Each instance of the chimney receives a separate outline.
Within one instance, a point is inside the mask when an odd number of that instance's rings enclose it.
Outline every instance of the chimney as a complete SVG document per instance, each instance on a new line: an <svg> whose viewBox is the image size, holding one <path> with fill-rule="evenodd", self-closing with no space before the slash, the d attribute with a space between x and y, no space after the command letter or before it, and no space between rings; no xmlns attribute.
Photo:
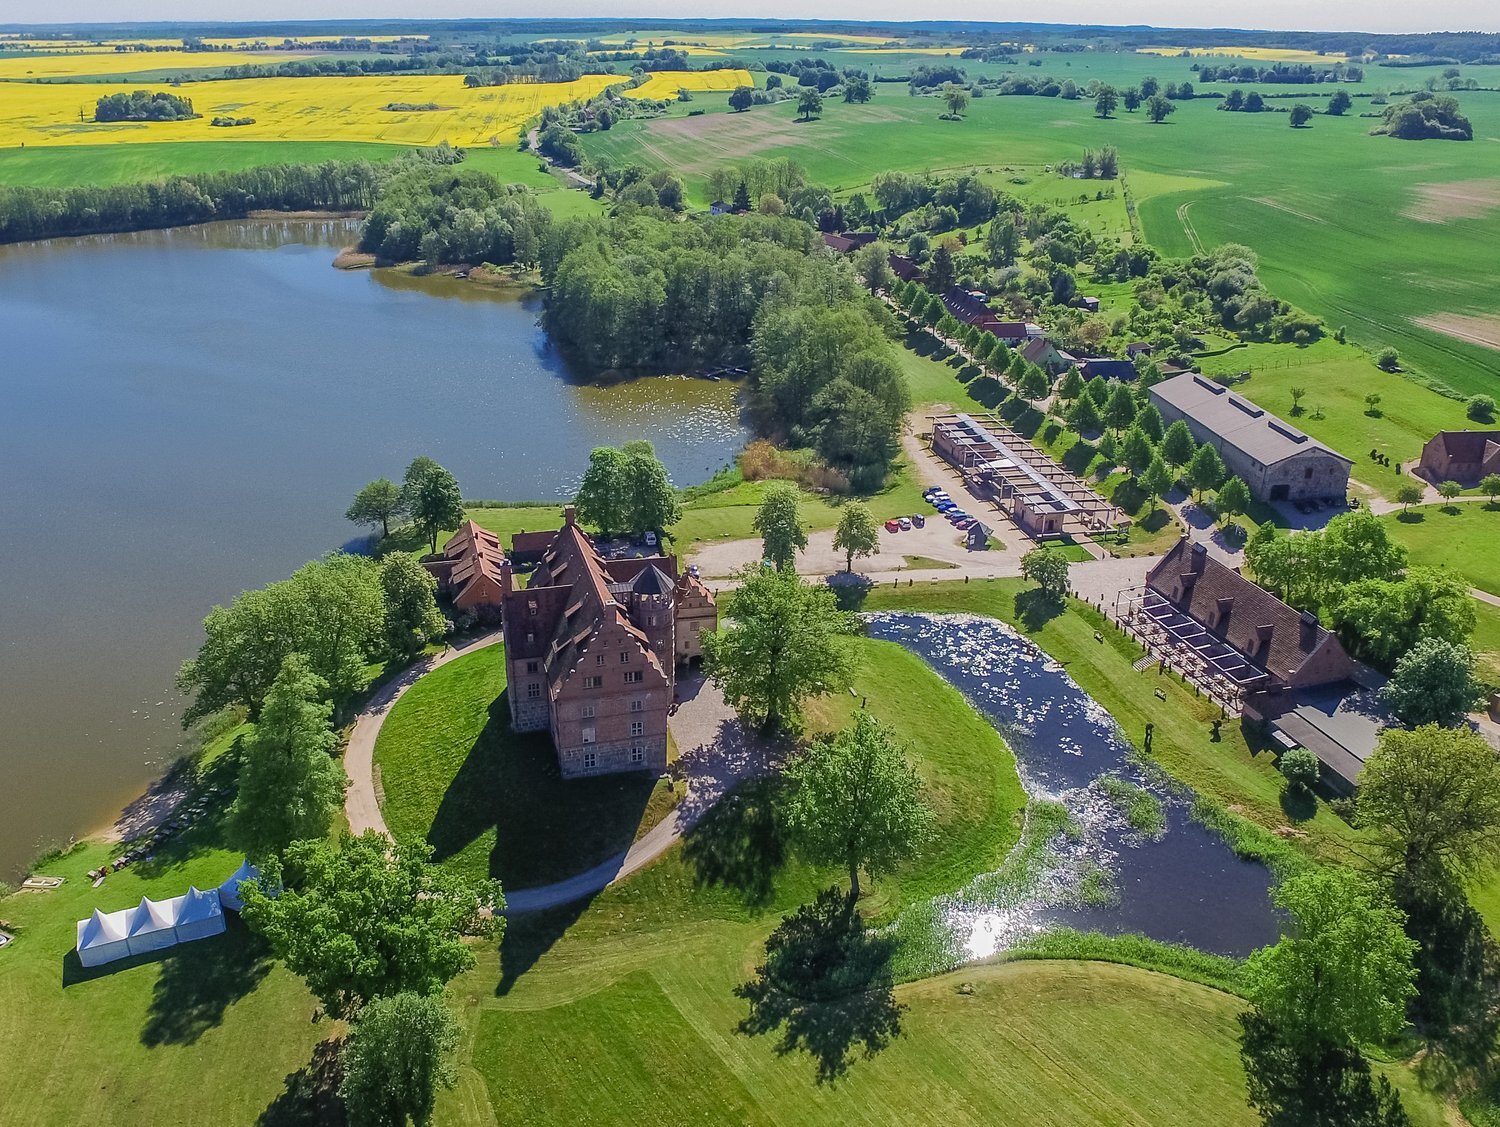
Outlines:
<svg viewBox="0 0 1500 1127"><path fill-rule="evenodd" d="M1202 542L1192 543L1190 557L1190 570L1194 573L1201 573L1204 569L1207 553L1207 548Z"/></svg>
<svg viewBox="0 0 1500 1127"><path fill-rule="evenodd" d="M574 505L570 504L564 507L565 526L573 526L576 522L576 510Z"/></svg>

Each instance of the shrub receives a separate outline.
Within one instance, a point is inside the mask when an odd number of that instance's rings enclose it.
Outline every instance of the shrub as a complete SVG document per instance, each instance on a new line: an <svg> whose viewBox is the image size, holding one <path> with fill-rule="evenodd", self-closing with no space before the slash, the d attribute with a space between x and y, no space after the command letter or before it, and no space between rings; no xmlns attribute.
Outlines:
<svg viewBox="0 0 1500 1127"><path fill-rule="evenodd" d="M1395 371L1399 362L1397 350L1392 347L1381 348L1376 357L1376 365L1385 371Z"/></svg>
<svg viewBox="0 0 1500 1127"><path fill-rule="evenodd" d="M1488 422L1492 420L1495 410L1495 399L1489 395L1479 394L1469 398L1466 404L1466 413L1468 418L1475 421Z"/></svg>
<svg viewBox="0 0 1500 1127"><path fill-rule="evenodd" d="M1304 748L1297 748L1285 752L1279 760L1278 768L1285 779L1288 790L1298 793L1306 793L1316 784L1320 775L1320 762L1313 752Z"/></svg>

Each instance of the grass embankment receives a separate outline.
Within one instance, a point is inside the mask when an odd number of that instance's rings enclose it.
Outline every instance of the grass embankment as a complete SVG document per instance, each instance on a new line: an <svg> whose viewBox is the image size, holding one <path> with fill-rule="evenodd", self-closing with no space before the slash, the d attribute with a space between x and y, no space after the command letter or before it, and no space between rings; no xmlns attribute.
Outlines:
<svg viewBox="0 0 1500 1127"><path fill-rule="evenodd" d="M1219 708L1176 677L1151 670L1138 674L1131 666L1145 652L1089 606L1071 599L1065 608L1038 610L1039 604L1022 596L1034 589L1023 579L1000 579L959 584L929 583L894 589L879 587L871 590L864 609L977 614L999 619L1027 635L1063 666L1082 689L1111 713L1129 740L1139 749L1147 722L1155 725L1151 758L1209 802L1244 816L1274 836L1263 846L1290 840L1315 856L1347 861L1347 847L1356 839L1353 831L1322 804L1312 819L1294 822L1281 807L1281 783L1271 750L1233 720L1220 723L1218 740L1214 740L1214 723L1219 717Z"/></svg>
<svg viewBox="0 0 1500 1127"><path fill-rule="evenodd" d="M669 813L679 796L657 777L643 773L568 781L562 780L548 733L517 734L510 730L503 645L495 645L460 658L425 676L404 695L385 720L374 752L383 794L383 809L391 832L421 837L434 847L436 862L478 877L496 877L507 888L524 888L576 875L624 849Z"/></svg>

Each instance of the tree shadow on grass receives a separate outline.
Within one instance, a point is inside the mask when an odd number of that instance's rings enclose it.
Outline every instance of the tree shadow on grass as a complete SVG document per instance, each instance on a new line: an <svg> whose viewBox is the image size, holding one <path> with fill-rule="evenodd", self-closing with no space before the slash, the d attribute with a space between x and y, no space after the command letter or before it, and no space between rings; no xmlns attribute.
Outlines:
<svg viewBox="0 0 1500 1127"><path fill-rule="evenodd" d="M285 1077L283 1091L266 1107L257 1120L258 1127L340 1127L347 1122L344 1105L337 1095L337 1089L342 1078L341 1056L344 1039L329 1039L314 1045L309 1064Z"/></svg>
<svg viewBox="0 0 1500 1127"><path fill-rule="evenodd" d="M693 869L695 884L700 887L726 887L738 892L749 906L764 907L774 896L774 878L786 861L785 832L777 810L778 782L770 778L746 781L724 796L683 836L683 857Z"/></svg>
<svg viewBox="0 0 1500 1127"><path fill-rule="evenodd" d="M1313 792L1302 787L1284 786L1278 801L1283 812L1294 824L1309 820L1317 814L1317 797Z"/></svg>
<svg viewBox="0 0 1500 1127"><path fill-rule="evenodd" d="M1269 1021L1253 1010L1242 1015L1241 1057L1246 1070L1250 1104L1260 1113L1264 1127L1346 1127L1350 1124L1395 1125L1411 1123L1402 1109L1399 1095L1385 1077L1374 1077L1367 1061L1356 1052L1336 1048L1305 1056L1284 1042Z"/></svg>
<svg viewBox="0 0 1500 1127"><path fill-rule="evenodd" d="M1406 524L1417 524L1425 522L1425 513L1419 509L1409 509L1401 511L1397 514L1396 519L1400 522Z"/></svg>
<svg viewBox="0 0 1500 1127"><path fill-rule="evenodd" d="M563 780L550 739L543 733L516 733L511 730L508 699L503 692L490 707L488 720L442 798L426 837L439 863L457 856L487 834L495 835L485 874L501 881L505 889L534 887L577 875L628 849L635 839L659 780L653 774L638 772L572 780Z"/></svg>
<svg viewBox="0 0 1500 1127"><path fill-rule="evenodd" d="M232 916L224 934L190 942L168 949L162 962L140 1041L148 1047L193 1044L209 1029L220 1025L228 1008L253 992L271 969L272 961L268 943Z"/></svg>
<svg viewBox="0 0 1500 1127"><path fill-rule="evenodd" d="M776 1050L779 1056L800 1050L812 1056L818 1083L832 1083L845 1075L861 1046L866 1059L875 1055L900 1034L903 1008L894 1000L890 963L896 944L892 938L866 931L863 919L841 890L832 887L819 893L815 901L786 917L767 940L765 960L751 980L736 988L736 994L750 1003L750 1010L737 1029L752 1036L782 1031Z"/></svg>
<svg viewBox="0 0 1500 1127"><path fill-rule="evenodd" d="M1038 631L1050 621L1062 614L1065 608L1063 601L1048 594L1039 588L1034 588L1025 591L1017 592L1014 598L1014 611L1016 619L1026 632L1034 633Z"/></svg>
<svg viewBox="0 0 1500 1127"><path fill-rule="evenodd" d="M527 972L556 944L587 910L595 896L586 895L571 903L541 911L508 916L503 937L498 952L500 973L495 992L497 996L506 996L522 976Z"/></svg>

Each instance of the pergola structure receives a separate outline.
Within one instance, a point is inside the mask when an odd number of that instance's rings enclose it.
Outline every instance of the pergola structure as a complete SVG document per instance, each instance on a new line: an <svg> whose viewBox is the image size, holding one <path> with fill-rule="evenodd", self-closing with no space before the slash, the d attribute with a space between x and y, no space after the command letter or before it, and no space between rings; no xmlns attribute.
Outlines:
<svg viewBox="0 0 1500 1127"><path fill-rule="evenodd" d="M1168 667L1181 673L1220 704L1228 712L1237 714L1242 710L1245 696L1270 688L1272 679L1266 670L1149 587L1139 586L1121 592L1116 601L1115 617L1135 634L1140 641Z"/></svg>
<svg viewBox="0 0 1500 1127"><path fill-rule="evenodd" d="M934 451L962 474L970 491L995 501L1031 534L1040 537L1062 535L1074 521L1088 532L1103 532L1129 522L1123 513L993 414L978 419L966 413L931 416Z"/></svg>

